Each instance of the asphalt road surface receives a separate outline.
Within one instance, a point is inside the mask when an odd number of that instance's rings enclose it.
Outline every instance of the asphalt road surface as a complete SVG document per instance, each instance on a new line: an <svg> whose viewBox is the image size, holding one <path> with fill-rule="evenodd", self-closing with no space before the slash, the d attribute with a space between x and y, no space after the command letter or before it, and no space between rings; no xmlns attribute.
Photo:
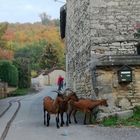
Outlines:
<svg viewBox="0 0 140 140"><path fill-rule="evenodd" d="M12 101L12 105L10 109L6 112L4 116L0 118L0 131L1 133L0 140L140 140L140 129L136 128L116 128L102 127L94 125L90 125L76 124L72 123L71 125L67 127L65 126L58 129L56 127L55 120L55 116L51 115L50 126L48 127L44 126L43 121L43 108L42 103L44 95L45 96L50 96L54 98L56 97L56 93L51 91L55 89L53 87L45 87L43 90L36 94L26 95L28 96L21 97ZM11 119L10 117L15 113L15 117L13 119L10 123L8 120L12 120ZM8 123L9 125L8 124L6 128L7 121ZM15 112L17 110L16 114Z"/></svg>

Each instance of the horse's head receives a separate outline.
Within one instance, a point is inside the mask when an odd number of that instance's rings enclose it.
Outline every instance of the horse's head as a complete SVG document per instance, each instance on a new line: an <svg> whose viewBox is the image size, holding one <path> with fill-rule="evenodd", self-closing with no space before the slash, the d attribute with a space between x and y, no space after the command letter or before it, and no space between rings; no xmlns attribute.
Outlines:
<svg viewBox="0 0 140 140"><path fill-rule="evenodd" d="M78 101L79 100L75 92L70 93L67 97L67 101L71 100L76 101Z"/></svg>
<svg viewBox="0 0 140 140"><path fill-rule="evenodd" d="M63 95L59 93L58 93L56 98L55 101L56 104L60 104L63 103L64 99Z"/></svg>
<svg viewBox="0 0 140 140"><path fill-rule="evenodd" d="M101 101L101 105L108 107L107 99L102 99Z"/></svg>
<svg viewBox="0 0 140 140"><path fill-rule="evenodd" d="M63 99L64 99L64 97L63 93L62 93L59 91L53 91L51 92L56 92L57 93L57 97L55 98L59 97Z"/></svg>
<svg viewBox="0 0 140 140"><path fill-rule="evenodd" d="M72 89L68 88L67 87L64 91L64 94L68 95L74 92Z"/></svg>
<svg viewBox="0 0 140 140"><path fill-rule="evenodd" d="M63 98L64 97L63 94L59 93L58 93L57 97L59 97Z"/></svg>

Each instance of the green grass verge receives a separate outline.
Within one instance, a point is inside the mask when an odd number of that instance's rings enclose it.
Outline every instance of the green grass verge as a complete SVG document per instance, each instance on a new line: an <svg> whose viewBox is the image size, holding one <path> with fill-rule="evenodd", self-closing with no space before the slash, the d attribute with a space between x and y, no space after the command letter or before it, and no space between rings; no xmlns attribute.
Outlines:
<svg viewBox="0 0 140 140"><path fill-rule="evenodd" d="M105 119L100 123L104 126L131 126L140 127L140 107L135 107L134 110L134 115L130 118L122 120L117 118L118 117L110 117Z"/></svg>
<svg viewBox="0 0 140 140"><path fill-rule="evenodd" d="M30 89L16 89L15 91L11 92L9 96L11 97L12 96L21 96L25 95L29 93Z"/></svg>

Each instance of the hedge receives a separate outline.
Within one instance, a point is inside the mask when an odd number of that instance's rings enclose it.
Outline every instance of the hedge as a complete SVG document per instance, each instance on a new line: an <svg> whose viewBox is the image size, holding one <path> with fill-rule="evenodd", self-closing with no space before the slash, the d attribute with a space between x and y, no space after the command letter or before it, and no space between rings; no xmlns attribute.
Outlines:
<svg viewBox="0 0 140 140"><path fill-rule="evenodd" d="M18 70L17 69L10 61L6 60L0 60L0 77L1 81L6 82L7 82L9 86L17 86L18 84Z"/></svg>
<svg viewBox="0 0 140 140"><path fill-rule="evenodd" d="M28 58L18 57L20 58L15 59L13 63L14 63L14 64L17 68L19 73L18 75L19 83L18 81L18 86L20 89L25 88L30 88L31 82L31 71L30 67L29 60Z"/></svg>

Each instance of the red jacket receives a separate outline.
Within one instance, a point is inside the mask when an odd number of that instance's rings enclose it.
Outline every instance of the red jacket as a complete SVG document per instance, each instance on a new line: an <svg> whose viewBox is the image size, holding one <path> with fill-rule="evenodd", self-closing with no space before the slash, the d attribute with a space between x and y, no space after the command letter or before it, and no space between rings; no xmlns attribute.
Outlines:
<svg viewBox="0 0 140 140"><path fill-rule="evenodd" d="M60 76L58 79L57 84L59 85L63 83L64 78Z"/></svg>

